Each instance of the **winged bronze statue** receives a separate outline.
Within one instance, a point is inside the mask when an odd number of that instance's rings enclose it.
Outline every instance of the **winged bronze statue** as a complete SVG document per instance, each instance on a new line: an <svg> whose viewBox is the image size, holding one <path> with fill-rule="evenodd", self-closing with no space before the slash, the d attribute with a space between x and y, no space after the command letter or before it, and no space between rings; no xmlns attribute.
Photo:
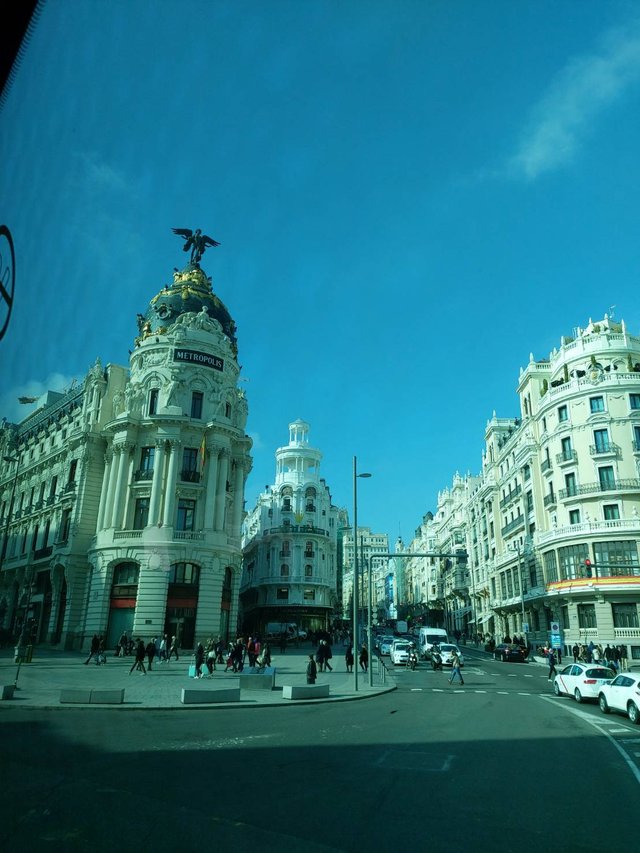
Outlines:
<svg viewBox="0 0 640 853"><path fill-rule="evenodd" d="M182 228L173 228L173 233L184 238L183 252L191 251L191 263L198 266L204 252L208 246L215 247L220 245L220 243L207 235L203 235L200 229L193 230Z"/></svg>

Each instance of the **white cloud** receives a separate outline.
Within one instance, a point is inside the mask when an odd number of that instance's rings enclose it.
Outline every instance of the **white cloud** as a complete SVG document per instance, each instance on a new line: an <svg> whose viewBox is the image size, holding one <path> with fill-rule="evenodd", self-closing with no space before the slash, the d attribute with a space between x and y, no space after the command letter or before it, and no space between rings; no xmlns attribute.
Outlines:
<svg viewBox="0 0 640 853"><path fill-rule="evenodd" d="M592 54L571 59L558 74L547 92L534 108L516 154L509 161L509 171L512 176L534 180L544 173L568 164L575 155L582 141L602 112L622 96L626 90L640 79L640 27L636 24L630 27L608 32L599 49Z"/></svg>
<svg viewBox="0 0 640 853"><path fill-rule="evenodd" d="M34 397L39 398L49 390L58 392L68 389L73 381L81 381L82 377L76 377L66 376L60 373L51 373L43 381L37 380L30 380L22 384L13 387L0 396L0 417L5 417L9 422L18 423L23 420L37 408L38 403L22 404L18 401L20 397Z"/></svg>

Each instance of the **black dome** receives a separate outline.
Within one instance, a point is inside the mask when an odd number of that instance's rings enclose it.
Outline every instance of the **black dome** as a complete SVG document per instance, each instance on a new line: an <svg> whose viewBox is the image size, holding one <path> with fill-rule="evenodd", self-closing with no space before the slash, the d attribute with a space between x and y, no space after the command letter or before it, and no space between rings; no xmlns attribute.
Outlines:
<svg viewBox="0 0 640 853"><path fill-rule="evenodd" d="M190 265L182 271L174 273L173 285L167 285L152 299L145 315L138 316L140 331L145 337L151 333L162 334L174 323L180 315L191 312L198 313L205 307L210 318L215 319L220 323L225 334L231 342L235 351L237 346L236 326L225 305L212 291L211 281L199 266Z"/></svg>

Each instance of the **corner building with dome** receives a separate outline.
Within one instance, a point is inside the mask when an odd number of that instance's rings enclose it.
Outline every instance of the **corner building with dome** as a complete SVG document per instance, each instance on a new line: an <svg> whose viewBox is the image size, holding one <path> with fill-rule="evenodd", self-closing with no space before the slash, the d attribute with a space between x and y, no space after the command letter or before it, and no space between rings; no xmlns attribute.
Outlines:
<svg viewBox="0 0 640 853"><path fill-rule="evenodd" d="M191 649L201 638L235 636L241 567L241 535L245 482L251 467L251 439L246 435L247 401L240 387L235 324L198 263L191 263L152 299L145 314L138 315L138 333L130 359L130 369L96 362L78 388L41 398L34 412L18 424L6 424L0 433L3 460L0 464L0 625L12 637L28 622L31 639L68 648L86 647L94 633L104 636L111 649L125 630L132 637L176 636L180 648Z"/></svg>

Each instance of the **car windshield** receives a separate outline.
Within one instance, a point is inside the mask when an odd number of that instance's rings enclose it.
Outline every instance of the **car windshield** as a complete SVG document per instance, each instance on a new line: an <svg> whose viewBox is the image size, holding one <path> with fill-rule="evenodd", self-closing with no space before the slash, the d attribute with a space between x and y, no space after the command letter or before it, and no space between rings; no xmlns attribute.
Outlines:
<svg viewBox="0 0 640 853"><path fill-rule="evenodd" d="M408 643L396 643L394 646L394 650L397 651L401 651L406 650L410 647Z"/></svg>
<svg viewBox="0 0 640 853"><path fill-rule="evenodd" d="M451 652L458 651L456 646L448 644L443 644L440 646L440 650L446 652Z"/></svg>

